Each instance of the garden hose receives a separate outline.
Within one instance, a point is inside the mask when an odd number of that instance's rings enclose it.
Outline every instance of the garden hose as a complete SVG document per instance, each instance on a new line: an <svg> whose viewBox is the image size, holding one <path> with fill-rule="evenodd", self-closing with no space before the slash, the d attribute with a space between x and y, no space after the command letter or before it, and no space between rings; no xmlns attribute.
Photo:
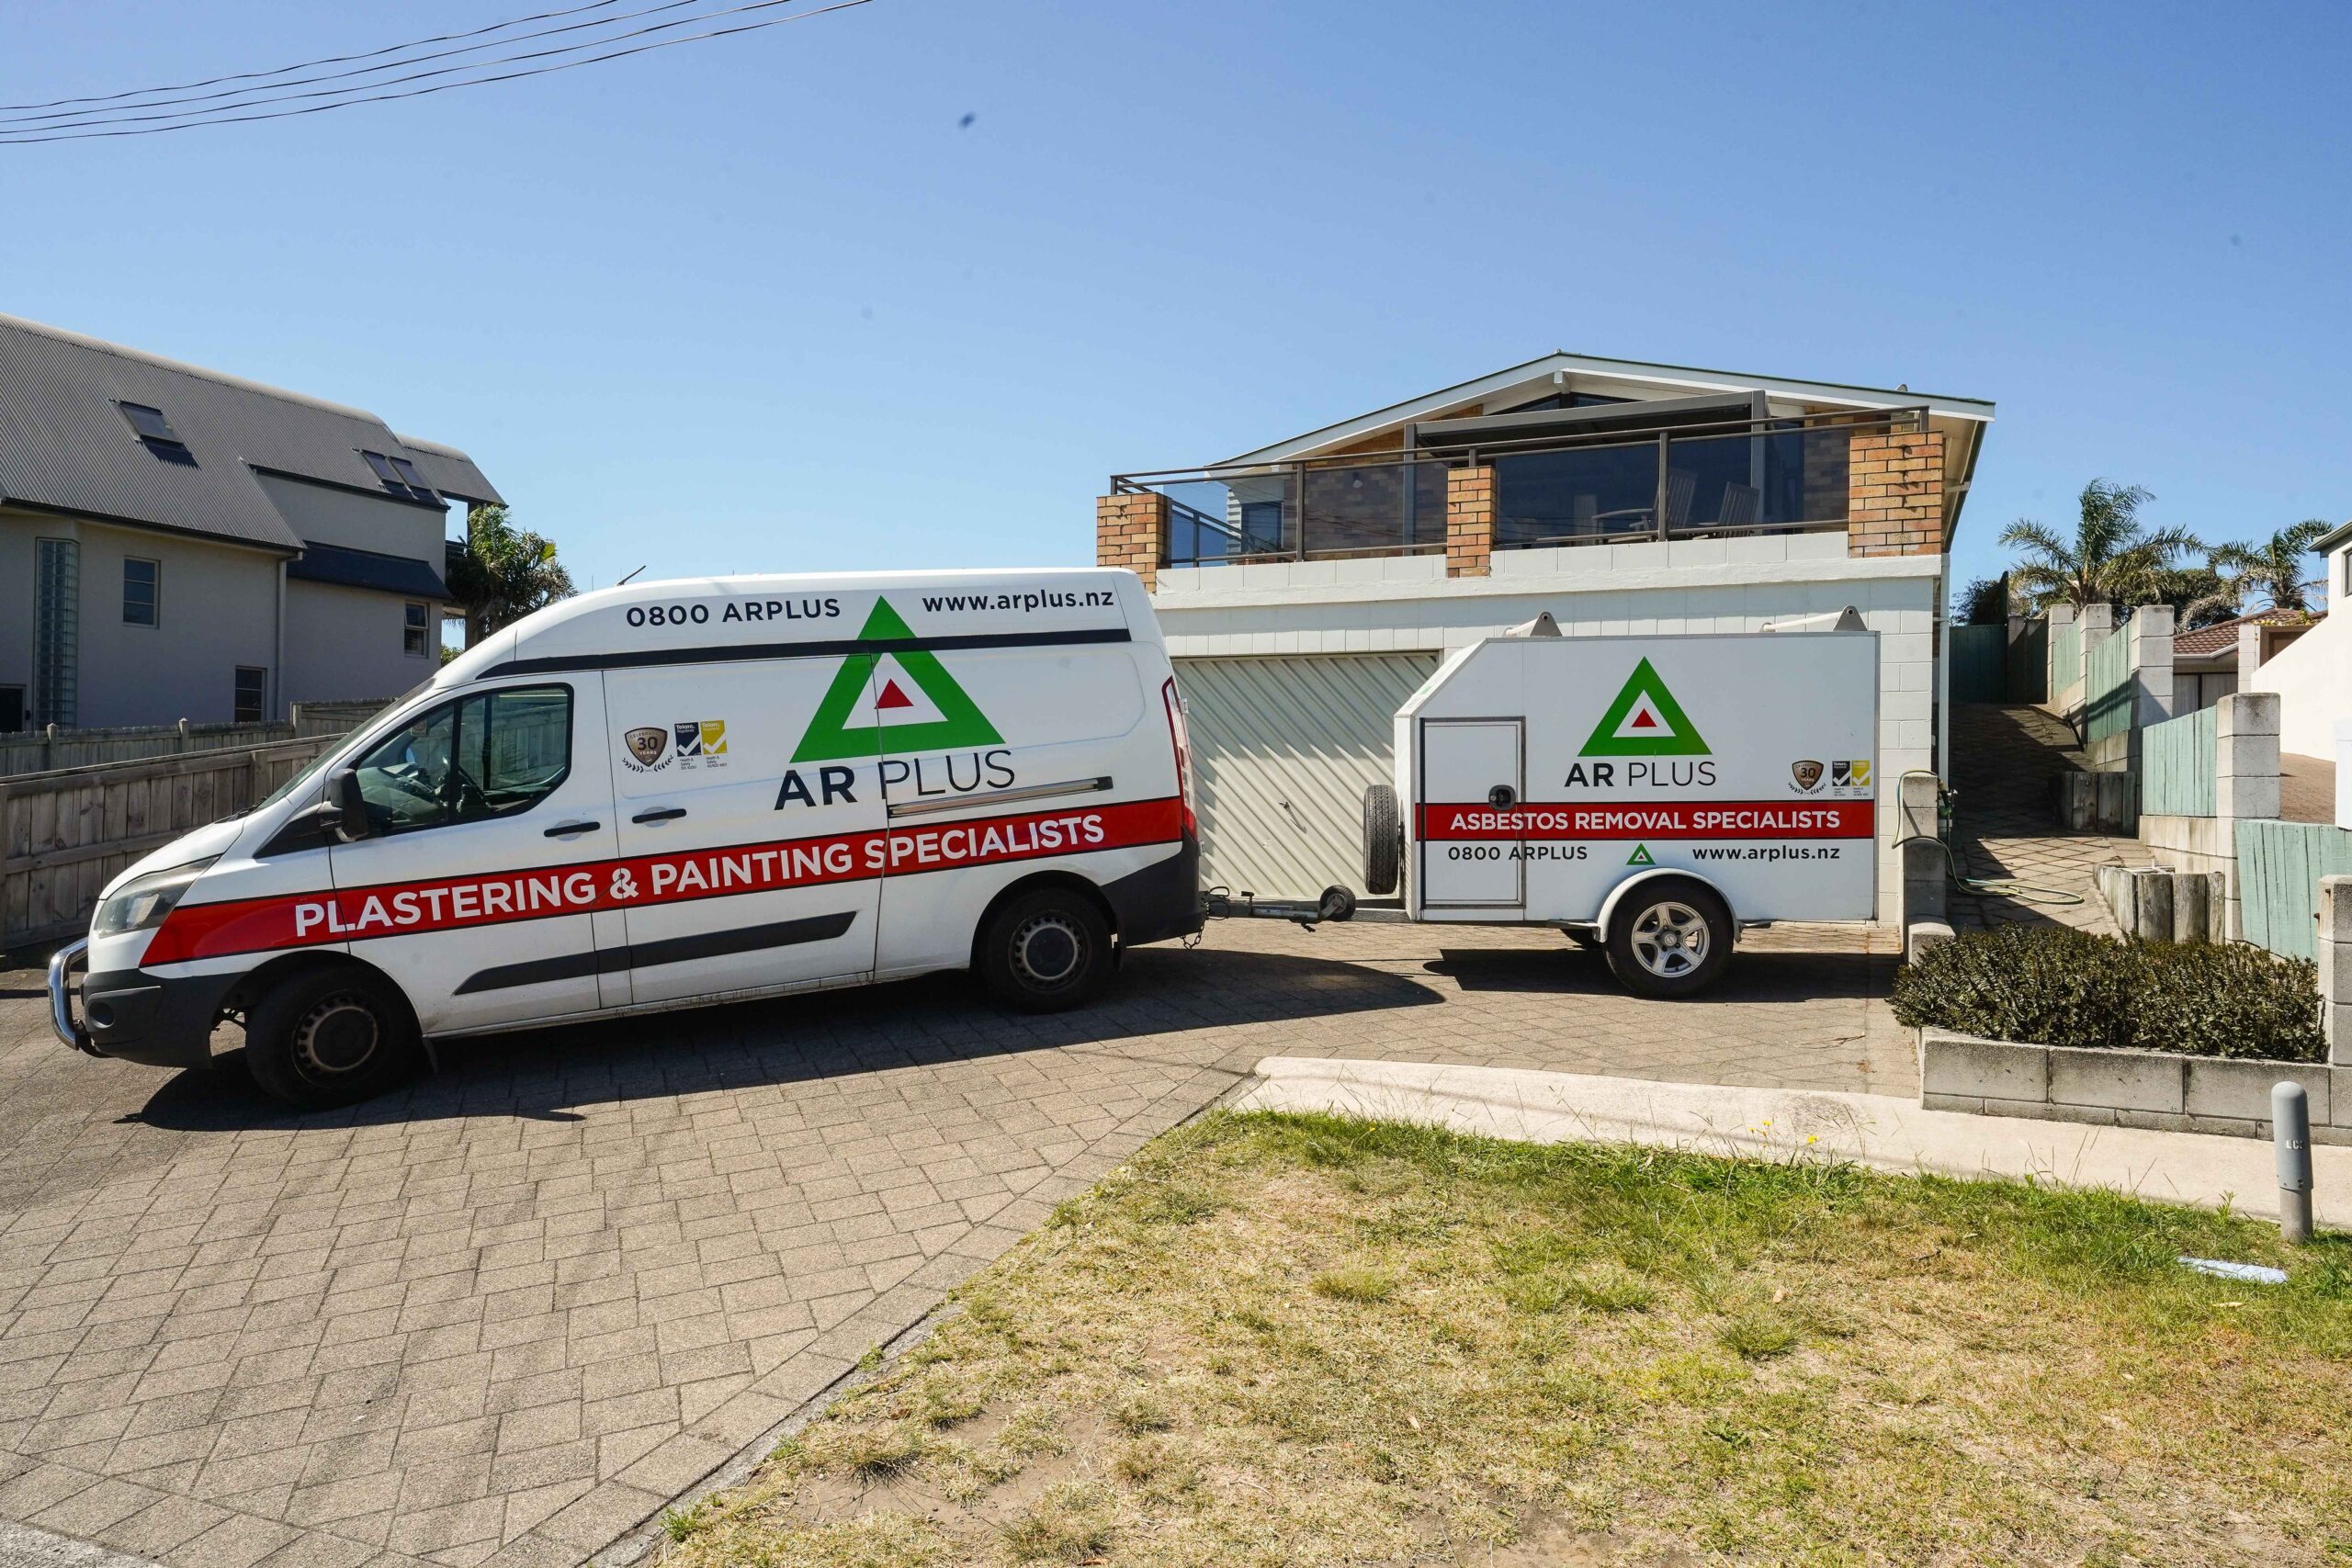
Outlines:
<svg viewBox="0 0 2352 1568"><path fill-rule="evenodd" d="M2060 889L2041 887L2007 877L1972 877L1962 874L1958 856L1945 839L1951 829L1952 794L1931 770L1913 769L1901 775L1902 781L1917 775L1936 781L1938 791L1938 831L1935 835L1915 834L1897 840L1892 846L1898 851L1914 842L1932 844L1944 855L1950 883L1962 893L1972 896L2003 897L2022 903L2060 907L2080 907L2087 901L2082 895Z"/></svg>

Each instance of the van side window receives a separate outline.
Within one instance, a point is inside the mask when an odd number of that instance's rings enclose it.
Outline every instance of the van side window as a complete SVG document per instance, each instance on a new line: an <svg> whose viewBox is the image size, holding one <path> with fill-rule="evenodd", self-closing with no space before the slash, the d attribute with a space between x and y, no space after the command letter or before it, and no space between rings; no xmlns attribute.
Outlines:
<svg viewBox="0 0 2352 1568"><path fill-rule="evenodd" d="M527 809L555 788L568 773L571 701L569 687L509 689L464 698L421 713L364 756L355 769L372 826L378 833L391 834L515 814Z"/></svg>

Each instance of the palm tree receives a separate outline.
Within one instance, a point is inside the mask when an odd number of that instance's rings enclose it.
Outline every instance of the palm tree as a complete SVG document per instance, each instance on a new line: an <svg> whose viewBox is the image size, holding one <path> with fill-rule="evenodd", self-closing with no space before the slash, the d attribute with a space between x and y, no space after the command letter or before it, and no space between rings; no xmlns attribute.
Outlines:
<svg viewBox="0 0 2352 1568"><path fill-rule="evenodd" d="M2312 518L2278 532L2267 540L2257 544L2223 544L2211 551L2213 566L2227 573L2232 594L2241 602L2248 592L2262 595L2268 609L2308 614L2311 609L2311 591L2322 585L2321 580L2306 577L2305 558L2314 542L2330 528L2326 521Z"/></svg>
<svg viewBox="0 0 2352 1568"><path fill-rule="evenodd" d="M556 545L540 536L514 526L503 505L476 505L468 513L466 550L452 559L447 580L454 602L463 609L468 647L535 610L572 594L575 591L567 570L556 561Z"/></svg>
<svg viewBox="0 0 2352 1568"><path fill-rule="evenodd" d="M2030 552L2009 573L2013 584L2040 611L2057 604L2083 607L2096 604L2133 604L2161 601L2174 555L2201 547L2188 531L2176 527L2149 530L2139 522L2138 510L2154 496L2143 488L2093 479L2079 494L2079 520L2071 542L2040 523L2021 517L2003 531L1998 542Z"/></svg>

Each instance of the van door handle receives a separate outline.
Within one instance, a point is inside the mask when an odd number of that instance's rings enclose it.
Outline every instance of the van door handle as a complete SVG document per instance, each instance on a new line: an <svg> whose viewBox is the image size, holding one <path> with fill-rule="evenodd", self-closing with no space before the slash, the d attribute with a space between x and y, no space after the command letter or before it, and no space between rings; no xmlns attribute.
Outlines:
<svg viewBox="0 0 2352 1568"><path fill-rule="evenodd" d="M684 807L672 807L652 809L637 815L631 818L633 823L641 825L665 822L684 818L687 813Z"/></svg>
<svg viewBox="0 0 2352 1568"><path fill-rule="evenodd" d="M544 836L551 838L568 837L597 830L601 828L601 821L589 820L560 823L546 829Z"/></svg>

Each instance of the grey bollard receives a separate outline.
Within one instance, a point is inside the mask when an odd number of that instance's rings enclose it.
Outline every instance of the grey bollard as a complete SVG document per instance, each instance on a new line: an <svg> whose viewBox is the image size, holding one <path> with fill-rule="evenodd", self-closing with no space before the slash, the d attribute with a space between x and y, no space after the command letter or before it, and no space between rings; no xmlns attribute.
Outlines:
<svg viewBox="0 0 2352 1568"><path fill-rule="evenodd" d="M2280 1226L2283 1240L2298 1245L2310 1241L2312 1229L2312 1173L2307 1091L2298 1083L2283 1081L2275 1084L2271 1095L2278 1180L2280 1191Z"/></svg>

